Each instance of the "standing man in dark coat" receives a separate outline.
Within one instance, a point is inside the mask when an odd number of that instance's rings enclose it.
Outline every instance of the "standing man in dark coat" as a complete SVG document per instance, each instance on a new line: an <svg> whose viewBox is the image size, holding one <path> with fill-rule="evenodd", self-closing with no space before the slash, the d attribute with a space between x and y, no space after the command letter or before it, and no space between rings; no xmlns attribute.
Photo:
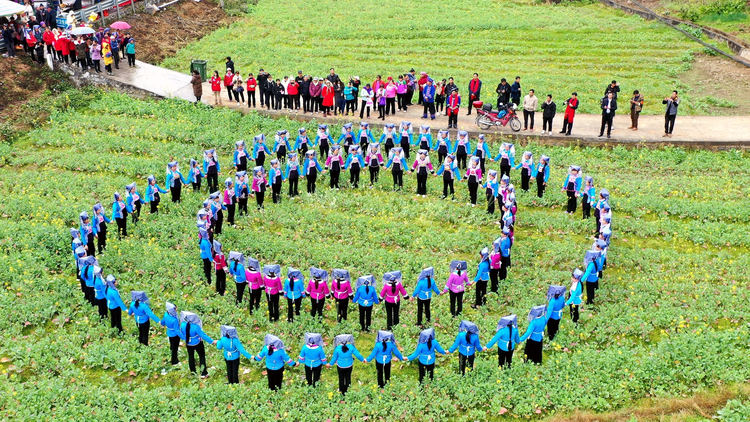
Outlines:
<svg viewBox="0 0 750 422"><path fill-rule="evenodd" d="M257 84L259 92L260 99L261 105L261 109L265 105L268 98L266 94L268 77L268 73L264 71L264 69L260 67L257 77Z"/></svg>
<svg viewBox="0 0 750 422"><path fill-rule="evenodd" d="M508 106L510 101L511 87L507 82L506 78L502 78L500 83L496 89L496 93L498 94L497 105L498 110L501 104Z"/></svg>
<svg viewBox="0 0 750 422"><path fill-rule="evenodd" d="M521 87L520 80L521 80L520 76L516 76L514 82L511 86L511 93L510 91L511 101L517 106L518 106L520 102L521 94Z"/></svg>
<svg viewBox="0 0 750 422"><path fill-rule="evenodd" d="M609 92L601 101L602 116L602 120L600 132L599 137L603 136L605 125L607 126L607 138L610 138L612 123L615 112L617 108L617 103L614 97L614 92Z"/></svg>

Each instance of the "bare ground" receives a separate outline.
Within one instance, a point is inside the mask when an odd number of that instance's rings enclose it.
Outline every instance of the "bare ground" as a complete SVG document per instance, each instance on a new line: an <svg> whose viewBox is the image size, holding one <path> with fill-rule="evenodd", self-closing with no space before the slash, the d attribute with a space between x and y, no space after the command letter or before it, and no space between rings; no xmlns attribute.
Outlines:
<svg viewBox="0 0 750 422"><path fill-rule="evenodd" d="M678 77L680 81L690 87L689 92L694 99L703 99L709 97L734 103L735 107L721 107L708 103L709 108L706 114L723 115L750 115L750 68L744 66L725 58L703 55L697 55L691 69Z"/></svg>

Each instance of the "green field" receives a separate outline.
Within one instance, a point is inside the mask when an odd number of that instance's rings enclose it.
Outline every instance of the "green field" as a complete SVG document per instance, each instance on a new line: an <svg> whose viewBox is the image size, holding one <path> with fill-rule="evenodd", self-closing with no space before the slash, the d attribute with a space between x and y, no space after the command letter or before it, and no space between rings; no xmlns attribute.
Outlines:
<svg viewBox="0 0 750 422"><path fill-rule="evenodd" d="M685 90L678 75L690 67L692 52L701 50L698 45L663 25L617 11L600 4L549 5L529 1L513 2L505 1L479 2L426 0L412 10L399 1L368 2L321 0L312 6L307 2L294 0L280 3L260 0L250 13L227 28L221 28L183 49L162 63L170 68L187 73L190 59L208 59L210 69L225 73L224 58L231 55L244 76L263 67L277 77L296 75L297 69L318 76L326 76L330 67L335 67L342 78L355 75L370 83L377 74L397 76L413 67L418 71L428 71L433 78L454 77L463 94L474 71L478 72L484 81L483 90L485 98L496 98L495 89L502 76L509 80L521 74L523 90L534 88L539 96L552 94L562 102L573 90L579 93L582 103L579 110L589 113L597 112L605 86L613 79L620 81L624 96L638 88L649 99L662 98L674 89ZM690 98L684 97L685 113L693 113ZM644 113L659 114L661 107L645 107Z"/></svg>
<svg viewBox="0 0 750 422"><path fill-rule="evenodd" d="M207 347L210 377L204 381L188 374L185 350L181 350L182 367L170 367L168 342L161 328L152 328L149 348L138 345L134 321L124 318L125 334L118 337L83 300L71 263L68 229L97 200L111 210L111 193L134 180L143 193L146 177L153 173L163 183L165 163L173 158L183 163L207 147L219 147L221 163L228 167L234 140L283 127L295 131L300 123L207 108L178 101L144 102L119 94L85 90L44 97L34 106L51 112L50 122L0 147L0 247L0 277L3 281L0 356L1 391L0 414L3 420L228 420L250 416L255 420L307 420L418 419L495 420L505 411L505 417L563 416L576 409L601 412L634 405L640 399L681 397L711 388L748 382L750 371L747 316L750 252L750 156L737 150L724 152L531 146L527 148L553 157L550 188L542 201L521 192L512 270L499 295L490 294L487 308L477 311L468 307L473 288L466 299L464 317L479 324L482 343L489 341L499 317L517 312L522 331L530 307L544 302L547 285L567 282L589 245L593 222L564 214L564 198L557 188L568 164L576 163L612 192L615 236L596 307L584 306L577 328L565 313L558 338L546 343L543 366L524 364L519 350L511 370L498 370L495 351L480 353L475 371L462 378L456 374L457 356L438 358L435 381L419 389L415 364L395 363L391 384L383 391L377 390L373 364L355 364L352 389L343 401L338 394L335 370L326 370L317 390L306 388L302 369L287 370L283 392L269 395L259 364L241 361L240 385L227 386L221 353ZM429 180L429 198L414 198L415 176L406 176L406 192L393 193L386 173L374 189L328 191L324 175L316 195L274 205L268 199L265 214L252 212L221 236L226 251L239 250L264 262L299 267L348 268L353 276L401 269L410 294L420 268L432 265L443 283L450 259L467 259L473 277L478 250L497 236L497 227L481 208L466 207L467 187L459 183L457 203L439 200L439 178ZM323 323L304 315L294 323L268 324L264 315L249 316L246 308L236 308L231 278L227 296L221 297L203 282L193 216L205 195L185 191L181 206L163 200L159 216L145 215L122 242L110 235L109 250L99 258L105 273L117 274L124 299L131 290L146 290L159 317L166 299L202 315L208 335L218 336L219 324L235 324L248 351L256 354L267 331L281 336L296 359L304 331L320 331L329 343L335 334L353 332L360 350L369 353L375 336L359 333L354 307L347 322L338 326L329 301ZM447 348L453 343L459 321L450 318L446 296L432 301L437 340ZM409 354L417 341L414 301L402 305L402 325L394 328L398 343ZM725 412L747 416L748 407L736 401ZM374 311L374 329L385 326L384 310Z"/></svg>

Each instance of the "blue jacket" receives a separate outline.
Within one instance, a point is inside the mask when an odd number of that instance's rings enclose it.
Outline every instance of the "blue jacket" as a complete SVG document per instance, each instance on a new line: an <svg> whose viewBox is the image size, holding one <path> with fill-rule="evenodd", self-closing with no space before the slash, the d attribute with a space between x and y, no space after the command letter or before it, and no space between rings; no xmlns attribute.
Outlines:
<svg viewBox="0 0 750 422"><path fill-rule="evenodd" d="M107 301L107 305L109 310L120 308L124 311L127 311L127 308L121 299L120 295L118 290L114 288L105 288L105 294Z"/></svg>
<svg viewBox="0 0 750 422"><path fill-rule="evenodd" d="M454 150L450 137L443 138L442 140L436 137L434 141L434 148L436 151L439 150L440 146L440 141L445 142L446 152L453 152Z"/></svg>
<svg viewBox="0 0 750 422"><path fill-rule="evenodd" d="M299 363L311 368L315 368L320 366L326 363L327 359L325 355L325 352L322 347L318 346L314 347L310 347L306 344L301 348L299 359Z"/></svg>
<svg viewBox="0 0 750 422"><path fill-rule="evenodd" d="M168 192L166 190L162 189L159 185L155 183L154 185L148 184L146 188L146 192L144 200L147 204L148 203L154 200L155 200L155 192L157 191L163 194L165 194Z"/></svg>
<svg viewBox="0 0 750 422"><path fill-rule="evenodd" d="M482 153L483 154L479 157L485 159L491 157L491 153L488 144L484 141L481 148ZM472 155L479 156L478 151L479 153L480 149L479 144L477 144Z"/></svg>
<svg viewBox="0 0 750 422"><path fill-rule="evenodd" d="M200 240L200 258L203 259L209 259L213 263L213 259L211 251L212 251L211 246L208 239L204 238Z"/></svg>
<svg viewBox="0 0 750 422"><path fill-rule="evenodd" d="M182 184L187 184L188 182L187 181L181 173L181 172L177 171L177 172L168 171L166 175L166 179L165 184L168 188L174 187L175 180L180 180Z"/></svg>
<svg viewBox="0 0 750 422"><path fill-rule="evenodd" d="M549 315L549 319L560 320L562 317L563 310L565 306L565 299L562 295L557 298L552 297L549 301L547 309L546 314Z"/></svg>
<svg viewBox="0 0 750 422"><path fill-rule="evenodd" d="M199 325L195 324L191 324L190 331L190 335L189 339L185 337L187 336L186 330L187 322L182 322L180 325L179 337L186 342L188 346L195 346L199 344L203 340L209 343L213 343L213 339L205 333Z"/></svg>
<svg viewBox="0 0 750 422"><path fill-rule="evenodd" d="M317 131L316 132L316 136L314 142L315 145L318 145L322 139ZM332 137L331 139L330 131L326 130L326 132L327 138L325 138L329 143L332 142Z"/></svg>
<svg viewBox="0 0 750 422"><path fill-rule="evenodd" d="M466 340L466 332L459 332L453 344L449 350L450 353L452 353L458 349L459 353L465 356L472 356L475 352L484 350L480 343L478 334L470 334L468 343Z"/></svg>
<svg viewBox="0 0 750 422"><path fill-rule="evenodd" d="M274 152L278 152L280 147L283 145L288 153L291 149L291 147L289 143L288 138L283 138L283 142L279 142L277 139L274 143L274 145L272 149Z"/></svg>
<svg viewBox="0 0 750 422"><path fill-rule="evenodd" d="M126 208L129 213L131 213L134 211L135 207L134 199L133 194L129 193L128 194L126 200ZM136 191L136 193L135 193L138 197L138 201L136 202L144 203L142 195Z"/></svg>
<svg viewBox="0 0 750 422"><path fill-rule="evenodd" d="M598 282L598 273L601 268L601 256L595 260L589 263L583 276L582 276L581 280L587 282Z"/></svg>
<svg viewBox="0 0 750 422"><path fill-rule="evenodd" d="M581 295L582 297L582 286L583 282L582 281L577 283L576 289L570 292L570 296L568 300L565 302L565 306L572 305L570 304L576 305L580 305L582 302Z"/></svg>
<svg viewBox="0 0 750 422"><path fill-rule="evenodd" d="M364 130L360 129L357 133L357 139L361 140L363 137L363 133L367 139L368 139L370 143L375 143L375 140L370 129Z"/></svg>
<svg viewBox="0 0 750 422"><path fill-rule="evenodd" d="M435 99L435 87L432 85L425 85L423 89L423 98L424 102L430 103L434 103Z"/></svg>
<svg viewBox="0 0 750 422"><path fill-rule="evenodd" d="M284 179L289 179L289 174L290 176L291 171L293 171L292 166L289 164L293 162L290 160L291 161L287 161L287 163L285 167L284 175ZM301 165L300 167L299 162L295 162L296 164L297 176L301 175L302 170L301 169Z"/></svg>
<svg viewBox="0 0 750 422"><path fill-rule="evenodd" d="M98 300L105 299L105 290L106 286L104 282L101 277L95 277L94 285L95 297Z"/></svg>
<svg viewBox="0 0 750 422"><path fill-rule="evenodd" d="M203 164L203 170L204 174L207 173L210 166L209 167L209 163L204 157ZM220 172L220 164L218 160L216 160L215 165L217 173Z"/></svg>
<svg viewBox="0 0 750 422"><path fill-rule="evenodd" d="M471 150L471 145L470 141L467 135L467 139L465 144L464 145L467 154L469 154ZM455 143L453 145L453 149L451 152L452 154L456 154L459 146L459 139L456 139Z"/></svg>
<svg viewBox="0 0 750 422"><path fill-rule="evenodd" d="M140 303L138 307L135 306L135 301L132 301L128 310L128 314L133 315L136 323L141 324L145 323L150 318L154 320L154 322L159 323L160 321L158 317L153 313L148 304L144 303Z"/></svg>
<svg viewBox="0 0 750 422"><path fill-rule="evenodd" d="M500 243L500 250L502 257L509 257L511 252L511 248L512 244L510 236L506 236Z"/></svg>
<svg viewBox="0 0 750 422"><path fill-rule="evenodd" d="M519 332L517 327L513 327L509 332L508 327L504 327L499 330L486 346L487 350L496 344L500 350L507 351L515 350L516 345L520 343Z"/></svg>
<svg viewBox="0 0 750 422"><path fill-rule="evenodd" d="M403 171L408 169L408 164L405 158L402 158L396 162L401 165L401 170ZM390 168L393 163L393 158L392 156L386 164L385 168Z"/></svg>
<svg viewBox="0 0 750 422"><path fill-rule="evenodd" d="M359 165L360 169L364 168L365 164L363 156L361 154L357 154L355 155L350 153L348 156L346 161L344 165L344 169L349 169L351 165L355 162Z"/></svg>
<svg viewBox="0 0 750 422"><path fill-rule="evenodd" d="M549 177L549 165L545 164L538 163L537 165L533 167L531 175L532 178L536 178L541 167L543 166L544 177L544 181L545 183L548 181Z"/></svg>
<svg viewBox="0 0 750 422"><path fill-rule="evenodd" d="M592 206L596 203L597 198L596 197L596 192L595 187L592 186L587 189L583 185L581 195L586 194L588 197L588 201L591 207Z"/></svg>
<svg viewBox="0 0 750 422"><path fill-rule="evenodd" d="M581 190L582 179L580 175L575 176L574 184L574 188L573 190L577 192ZM572 175L568 174L565 179L562 185L562 189L567 189L567 186L570 180L571 176Z"/></svg>
<svg viewBox="0 0 750 422"><path fill-rule="evenodd" d="M515 166L514 158L514 154L509 151L507 152L509 165L512 167ZM494 159L494 161L500 161L502 157L502 148Z"/></svg>
<svg viewBox="0 0 750 422"><path fill-rule="evenodd" d="M461 178L460 170L457 165L453 161L451 164L451 173L453 173L453 179L456 180L460 180ZM435 175L439 176L443 174L445 170L445 165L444 163L440 165L439 165L437 170Z"/></svg>
<svg viewBox="0 0 750 422"><path fill-rule="evenodd" d="M499 195L499 185L496 179L491 181L488 179L484 184L482 187L486 189L491 189L493 193L493 196L496 197Z"/></svg>
<svg viewBox="0 0 750 422"><path fill-rule="evenodd" d="M86 265L81 268L80 273L80 277L84 280L86 287L93 287L95 283L94 276L94 265Z"/></svg>
<svg viewBox="0 0 750 422"><path fill-rule="evenodd" d="M240 263L232 262L228 262L227 265L230 274L234 276L236 283L247 283L246 276L245 266Z"/></svg>
<svg viewBox="0 0 750 422"><path fill-rule="evenodd" d="M489 280L489 274L490 264L489 260L484 260L479 263L476 276L473 281L476 282L481 280L485 281Z"/></svg>
<svg viewBox="0 0 750 422"><path fill-rule="evenodd" d="M436 281L437 280L431 279L431 283L429 287L428 286L426 277L418 281L412 296L422 300L427 300L431 299L433 292L437 295L441 294Z"/></svg>
<svg viewBox="0 0 750 422"><path fill-rule="evenodd" d="M361 306L366 307L370 307L374 305L379 303L379 299L375 288L371 286L361 286L356 290L353 302Z"/></svg>
<svg viewBox="0 0 750 422"><path fill-rule="evenodd" d="M240 164L239 150L235 150L233 154L233 162L234 166L236 166ZM250 155L246 149L245 151L244 149L246 161L247 160L251 159Z"/></svg>
<svg viewBox="0 0 750 422"><path fill-rule="evenodd" d="M434 364L436 359L436 351L442 354L446 354L445 350L440 345L437 340L433 339L431 348L429 348L427 343L419 343L413 353L406 358L410 361L418 358L419 362L425 365Z"/></svg>
<svg viewBox="0 0 750 422"><path fill-rule="evenodd" d="M419 133L414 136L414 141L413 145L416 146L420 146L423 137L426 138L426 141L428 145L428 150L435 149L433 148L437 145L433 145L433 139L431 134L430 133L424 134Z"/></svg>
<svg viewBox="0 0 750 422"><path fill-rule="evenodd" d="M358 350L354 345L348 344L346 353L343 350L343 345L340 345L335 348L329 365L334 365L338 364L339 367L344 368L348 368L353 366L354 357L361 361L365 361L363 357Z"/></svg>
<svg viewBox="0 0 750 422"><path fill-rule="evenodd" d="M269 170L269 181L270 185L275 183L277 178L281 181L282 181L286 178L285 177L280 168L276 168L272 167Z"/></svg>
<svg viewBox="0 0 750 422"><path fill-rule="evenodd" d="M352 145L356 143L358 143L354 141L356 140L354 132L352 132L354 131L346 133L342 133L339 137L334 143L334 144L339 145L344 145L348 144ZM351 140L350 142L346 142L347 138L350 138Z"/></svg>
<svg viewBox="0 0 750 422"><path fill-rule="evenodd" d="M249 196L250 194L250 185L246 182L239 182L235 184L235 197L238 198L242 196L243 194L243 190L245 196Z"/></svg>
<svg viewBox="0 0 750 422"><path fill-rule="evenodd" d="M303 139L301 136L297 136L295 143L294 149L298 151L301 147L303 143ZM307 142L308 148L313 148L317 142L317 139L313 140L308 137L307 138Z"/></svg>
<svg viewBox="0 0 750 422"><path fill-rule="evenodd" d="M277 370L283 368L284 364L285 364L291 367L295 365L294 361L290 358L286 351L282 349L280 350L276 350L270 355L268 355L268 350L267 346L264 346L259 355L255 357L255 361L262 361L265 357L266 363L266 368L272 370Z"/></svg>
<svg viewBox="0 0 750 422"><path fill-rule="evenodd" d="M386 342L385 350L383 350L383 346L382 342L376 342L370 355L365 359L368 361L372 361L373 359L378 363L385 364L390 363L394 355L401 360L405 360L401 354L396 346L393 342Z"/></svg>
<svg viewBox="0 0 750 422"><path fill-rule="evenodd" d="M400 142L401 136L400 131L396 130L395 129L391 136L392 141L394 145L398 145ZM384 146L386 141L387 141L388 137L384 132L379 139L379 143ZM408 143L411 144L412 142L412 135L413 134L409 133L408 138Z"/></svg>
<svg viewBox="0 0 750 422"><path fill-rule="evenodd" d="M240 354L244 356L248 359L253 359L253 356L246 351L242 345L239 339L235 338L222 337L222 338L218 340L216 346L218 350L223 350L224 359L228 361L233 361L239 359Z"/></svg>
<svg viewBox="0 0 750 422"><path fill-rule="evenodd" d="M127 211L127 205L125 205L125 208L121 208L119 204L116 200L113 204L112 208L113 212L112 215L112 219L124 218L124 212ZM82 241L86 241L86 237L83 236L83 230L82 233Z"/></svg>
<svg viewBox="0 0 750 422"><path fill-rule="evenodd" d="M521 342L525 341L528 338L532 340L540 342L543 340L544 332L548 318L546 317L539 317L531 321L524 335L520 339Z"/></svg>
<svg viewBox="0 0 750 422"><path fill-rule="evenodd" d="M94 214L91 218L92 223L91 225L93 234L98 236L99 230L100 232L99 227L98 216L95 212ZM100 214L103 218L103 220L102 224L111 223L111 219L109 219L103 212Z"/></svg>
<svg viewBox="0 0 750 422"><path fill-rule="evenodd" d="M309 166L310 160L309 158L305 158L301 171L302 171L301 175L305 176L307 175ZM315 164L315 168L316 168L318 172L322 172L322 168L316 158L313 160Z"/></svg>
<svg viewBox="0 0 750 422"><path fill-rule="evenodd" d="M287 278L284 283L284 289L285 297L289 299L296 299L301 298L305 296L305 290L304 281L300 280L296 280L292 283L289 282L291 281Z"/></svg>
<svg viewBox="0 0 750 422"><path fill-rule="evenodd" d="M161 325L167 328L167 332L166 333L168 337L175 337L180 336L180 323L177 317L175 317L166 312L165 312L160 322Z"/></svg>
<svg viewBox="0 0 750 422"><path fill-rule="evenodd" d="M254 146L252 156L253 160L257 160L258 157L260 152L264 152L264 155L269 155L272 153L271 152L268 148L268 147L265 143L261 144L257 143Z"/></svg>

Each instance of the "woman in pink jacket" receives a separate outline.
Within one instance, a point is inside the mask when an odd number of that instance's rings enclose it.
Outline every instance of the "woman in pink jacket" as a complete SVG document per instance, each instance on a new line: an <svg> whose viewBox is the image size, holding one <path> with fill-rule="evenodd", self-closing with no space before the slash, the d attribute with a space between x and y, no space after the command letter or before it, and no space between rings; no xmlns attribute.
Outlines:
<svg viewBox="0 0 750 422"><path fill-rule="evenodd" d="M467 266L466 261L453 260L450 264L450 269L451 273L446 283L444 292L450 292L450 312L454 318L462 313L462 302L465 289L470 283L466 274Z"/></svg>
<svg viewBox="0 0 750 422"><path fill-rule="evenodd" d="M336 301L337 317L337 322L341 322L343 320L347 320L349 300L353 297L353 292L350 275L348 271L343 269L334 269L332 273L333 280L331 286L332 294Z"/></svg>
<svg viewBox="0 0 750 422"><path fill-rule="evenodd" d="M323 310L325 302L325 298L329 296L330 293L327 280L328 278L328 272L324 270L315 267L311 267L310 270L311 279L307 285L306 294L310 296L311 300L311 316L315 317L317 315L323 318Z"/></svg>
<svg viewBox="0 0 750 422"><path fill-rule="evenodd" d="M400 271L393 271L384 274L383 279L384 284L380 294L380 300L385 302L385 306L387 318L387 330L391 330L393 326L399 324L399 320L400 302L402 297L408 300L409 297L406 292L401 282L402 276Z"/></svg>
<svg viewBox="0 0 750 422"><path fill-rule="evenodd" d="M386 107L385 114L395 114L396 110L395 104L396 106L397 87L392 77L389 76L385 87L386 97Z"/></svg>
<svg viewBox="0 0 750 422"><path fill-rule="evenodd" d="M270 322L274 322L279 320L279 302L280 292L282 289L282 284L280 276L280 267L277 263L272 265L264 265L263 270L263 282L266 292Z"/></svg>
<svg viewBox="0 0 750 422"><path fill-rule="evenodd" d="M247 258L245 271L246 275L246 279L250 289L249 311L252 316L254 310L258 310L260 305L262 290L265 288L263 278L260 271L261 269L258 260L251 258Z"/></svg>

